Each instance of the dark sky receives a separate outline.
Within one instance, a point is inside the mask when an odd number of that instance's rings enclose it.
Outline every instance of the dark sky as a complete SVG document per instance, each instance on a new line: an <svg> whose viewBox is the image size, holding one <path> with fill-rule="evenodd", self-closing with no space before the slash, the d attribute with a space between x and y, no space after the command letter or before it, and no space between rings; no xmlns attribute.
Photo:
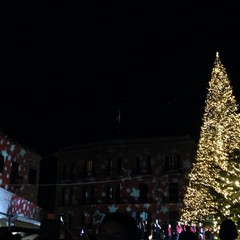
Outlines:
<svg viewBox="0 0 240 240"><path fill-rule="evenodd" d="M117 114L121 110L121 121L120 128L122 136L159 136L183 134L189 134L197 139L199 133L208 83L213 65L216 51L220 52L220 57L226 68L238 101L240 101L240 27L240 22L237 1L192 1L169 1L157 3L148 1L98 1L94 2L88 1L66 1L20 1L10 6L4 19L2 33L2 49L1 92L0 96L1 106L0 128L9 136L45 155L53 153L60 148L83 142L115 138L118 130Z"/></svg>

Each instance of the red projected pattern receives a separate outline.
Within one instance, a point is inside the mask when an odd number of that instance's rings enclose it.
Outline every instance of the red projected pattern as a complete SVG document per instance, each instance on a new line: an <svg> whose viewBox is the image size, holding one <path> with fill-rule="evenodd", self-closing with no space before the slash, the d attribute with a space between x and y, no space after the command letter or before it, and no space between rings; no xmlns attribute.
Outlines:
<svg viewBox="0 0 240 240"><path fill-rule="evenodd" d="M28 184L29 169L31 168L38 171L39 167L40 160L40 156L35 153L27 148L22 146L8 137L0 132L0 188L4 189L5 193L0 195L0 201L9 206L3 211L12 215L19 214L29 218L36 219L40 209L35 203L37 202L37 185ZM12 181L14 174L14 182Z"/></svg>
<svg viewBox="0 0 240 240"><path fill-rule="evenodd" d="M36 205L32 203L25 199L23 199L14 194L11 199L10 211L9 214L16 215L22 215L29 218L34 219L36 219L36 216L39 215L40 208Z"/></svg>

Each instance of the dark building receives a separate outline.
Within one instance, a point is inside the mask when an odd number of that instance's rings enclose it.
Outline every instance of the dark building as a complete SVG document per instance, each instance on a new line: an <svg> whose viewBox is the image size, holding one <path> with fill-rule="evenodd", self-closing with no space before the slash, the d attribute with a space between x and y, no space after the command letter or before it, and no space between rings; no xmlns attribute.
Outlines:
<svg viewBox="0 0 240 240"><path fill-rule="evenodd" d="M55 213L55 208L56 202L55 204L56 194L57 173L57 160L56 156L52 155L53 156L48 156L42 159L41 162L40 168L41 170L39 180L39 186L38 191L39 195L38 200L38 205L42 208L48 213Z"/></svg>
<svg viewBox="0 0 240 240"><path fill-rule="evenodd" d="M55 207L56 214L62 214L65 223L65 227L74 237L79 237L81 228L87 229L89 234L95 234L104 215L109 212L120 211L127 211L137 219L141 218L146 219L149 223L158 218L162 224L166 221L174 224L179 217L179 209L182 205L183 196L187 182L187 176L192 165L196 150L196 143L188 136L177 136L173 137L124 139L98 142L71 147L58 152L56 155L58 163L56 208Z"/></svg>

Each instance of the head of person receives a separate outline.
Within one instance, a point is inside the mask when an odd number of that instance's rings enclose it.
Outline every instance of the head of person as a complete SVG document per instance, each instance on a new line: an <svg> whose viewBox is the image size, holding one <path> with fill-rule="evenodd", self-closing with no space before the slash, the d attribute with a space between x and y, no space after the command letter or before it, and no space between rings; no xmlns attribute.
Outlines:
<svg viewBox="0 0 240 240"><path fill-rule="evenodd" d="M14 234L12 239L15 240L21 240L22 238L23 237L19 234L15 234L15 236Z"/></svg>
<svg viewBox="0 0 240 240"><path fill-rule="evenodd" d="M238 235L238 233L236 225L231 219L226 219L220 224L219 237L222 240L232 240L237 239Z"/></svg>
<svg viewBox="0 0 240 240"><path fill-rule="evenodd" d="M187 226L187 228L185 232L180 233L179 238L179 240L198 240L198 236L192 232L190 230L190 226Z"/></svg>
<svg viewBox="0 0 240 240"><path fill-rule="evenodd" d="M114 213L110 213L106 215L105 216L100 226L99 231L98 240L137 240L138 236L138 232L137 223L135 219L130 215L128 213L116 212Z"/></svg>

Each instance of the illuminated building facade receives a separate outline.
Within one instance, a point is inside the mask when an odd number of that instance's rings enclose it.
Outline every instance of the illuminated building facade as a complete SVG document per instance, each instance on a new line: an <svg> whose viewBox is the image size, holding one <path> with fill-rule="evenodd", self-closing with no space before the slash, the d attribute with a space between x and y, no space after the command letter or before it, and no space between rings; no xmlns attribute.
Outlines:
<svg viewBox="0 0 240 240"><path fill-rule="evenodd" d="M38 196L38 182L40 165L40 161L41 157L36 153L21 145L2 133L0 133L0 226L6 226L7 222L7 218L10 216L17 218L18 217L22 219L27 218L25 219L39 220L41 209L37 206Z"/></svg>
<svg viewBox="0 0 240 240"><path fill-rule="evenodd" d="M81 227L87 228L90 234L96 234L100 223L105 214L109 212L122 211L127 211L137 219L142 218L148 220L149 223L158 218L162 224L166 221L175 224L179 217L179 209L182 205L183 196L187 182L187 176L190 170L195 155L196 147L196 143L188 136L174 136L176 137L122 139L98 142L68 148L58 152L56 155L58 160L58 171L56 211L62 214L65 222L65 226L74 236L78 237Z"/></svg>

